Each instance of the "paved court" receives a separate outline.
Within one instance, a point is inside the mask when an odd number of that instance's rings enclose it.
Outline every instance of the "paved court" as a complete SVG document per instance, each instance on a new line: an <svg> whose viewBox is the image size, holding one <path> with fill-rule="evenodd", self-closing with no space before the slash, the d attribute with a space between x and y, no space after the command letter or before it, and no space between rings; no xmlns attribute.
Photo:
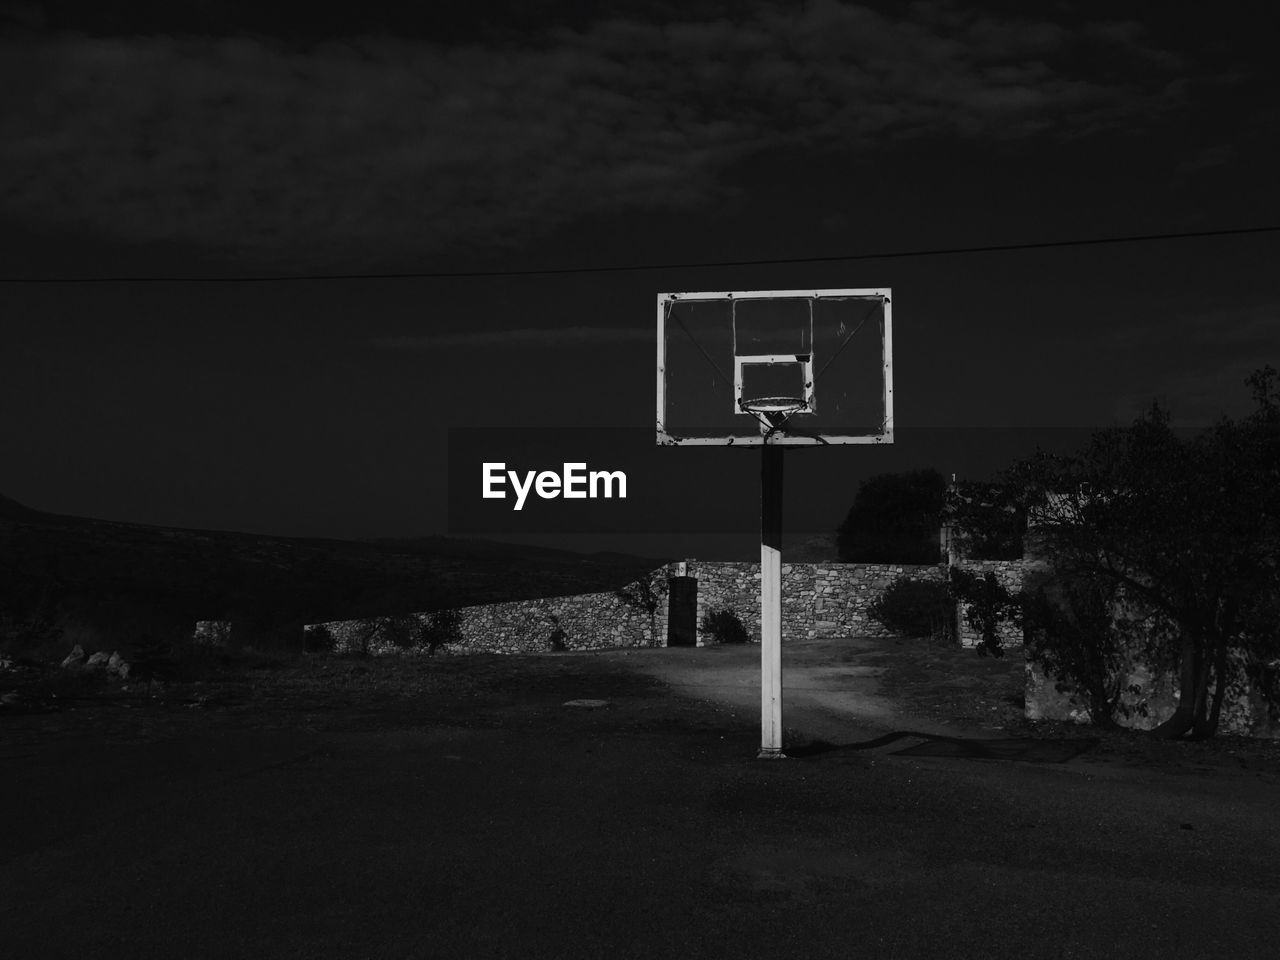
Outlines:
<svg viewBox="0 0 1280 960"><path fill-rule="evenodd" d="M17 957L840 957L1271 957L1280 938L1280 836L1273 825L1280 789L1272 776L1126 770L1097 763L1037 764L904 758L877 751L844 751L776 762L753 760L759 730L735 659L755 651L728 652L719 671L712 652L676 650L562 659L554 684L522 689L518 657L501 699L451 704L449 723L390 706L375 716L359 703L310 726L209 718L139 742L104 739L87 730L35 751L1 749L0 954ZM797 671L795 722L854 736L893 726L870 686L840 716L832 673ZM600 710L562 706L574 698L609 700ZM675 672L671 688L635 678Z"/></svg>

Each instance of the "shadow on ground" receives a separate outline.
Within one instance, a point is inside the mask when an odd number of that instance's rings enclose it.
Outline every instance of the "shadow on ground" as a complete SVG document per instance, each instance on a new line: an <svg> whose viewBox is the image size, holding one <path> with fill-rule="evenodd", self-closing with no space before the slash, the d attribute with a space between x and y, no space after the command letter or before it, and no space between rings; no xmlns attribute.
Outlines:
<svg viewBox="0 0 1280 960"><path fill-rule="evenodd" d="M917 739L923 742L894 751L890 755L916 757L940 757L987 760L1017 761L1035 763L1064 763L1097 746L1099 738L1078 738L1058 740L1019 738L983 739L952 737L911 731L895 731L873 739L854 743L838 744L817 740L786 749L788 756L799 758L817 757L841 751L862 751L880 748L901 740Z"/></svg>

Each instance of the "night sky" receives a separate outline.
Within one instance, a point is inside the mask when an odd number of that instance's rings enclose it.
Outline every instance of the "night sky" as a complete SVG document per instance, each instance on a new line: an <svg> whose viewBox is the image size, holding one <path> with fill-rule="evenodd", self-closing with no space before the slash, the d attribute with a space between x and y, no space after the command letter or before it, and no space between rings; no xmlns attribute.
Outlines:
<svg viewBox="0 0 1280 960"><path fill-rule="evenodd" d="M473 426L651 428L654 414L654 300L660 291L893 287L898 446L806 451L788 459L788 525L820 531L839 523L861 476L924 465L972 476L1001 465L996 428L1020 428L1022 438L1128 420L1157 398L1188 428L1249 408L1243 378L1267 361L1280 367L1280 232L1004 251L903 255L910 252L1280 226L1279 121L1272 29L1217 3L1211 19L1140 4L661 2L440 4L427 13L382 0L340 7L207 1L194 4L0 3L0 493L40 510L146 523L303 536L408 536L447 532L447 429ZM753 491L757 468L749 453L664 450L675 495L695 504ZM560 543L665 553L665 543L623 533ZM377 279L263 279L425 273Z"/></svg>

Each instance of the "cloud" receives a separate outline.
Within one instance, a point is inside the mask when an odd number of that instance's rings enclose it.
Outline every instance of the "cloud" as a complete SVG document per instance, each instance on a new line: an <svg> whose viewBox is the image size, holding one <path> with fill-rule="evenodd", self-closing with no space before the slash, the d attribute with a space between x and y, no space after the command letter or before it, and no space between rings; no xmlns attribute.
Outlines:
<svg viewBox="0 0 1280 960"><path fill-rule="evenodd" d="M39 35L1 42L0 213L46 227L88 231L121 241L188 243L271 267L359 267L525 243L587 217L613 217L637 210L695 209L728 197L725 173L742 160L779 147L872 153L886 143L919 138L1080 136L1146 121L1173 97L1139 26L1126 23L1078 37L1049 22L973 14L948 3L914 4L907 15L890 16L837 0L744 6L738 18L661 23L619 18L543 32L522 45L447 44L371 36L301 47L245 37ZM1102 80L1077 65L1079 45L1113 51L1118 44L1142 68Z"/></svg>
<svg viewBox="0 0 1280 960"><path fill-rule="evenodd" d="M1210 144L1193 151L1174 166L1171 176L1173 182L1183 184L1193 176L1205 171L1214 169L1230 162L1236 157L1237 149L1230 144Z"/></svg>
<svg viewBox="0 0 1280 960"><path fill-rule="evenodd" d="M1113 413L1120 422L1129 422L1148 408L1154 398L1169 410L1175 427L1204 428L1224 415L1243 416L1253 409L1251 393L1244 379L1267 363L1280 367L1280 302L1264 302L1238 308L1172 310L1155 321L1134 324L1107 335L1096 349L1125 359L1131 365L1129 388L1116 398Z"/></svg>
<svg viewBox="0 0 1280 960"><path fill-rule="evenodd" d="M627 328L567 327L563 328L530 328L432 335L412 335L376 338L372 343L381 347L411 350L433 350L445 348L465 348L482 347L506 349L518 349L546 347L591 346L614 344L652 343L654 335L652 330Z"/></svg>

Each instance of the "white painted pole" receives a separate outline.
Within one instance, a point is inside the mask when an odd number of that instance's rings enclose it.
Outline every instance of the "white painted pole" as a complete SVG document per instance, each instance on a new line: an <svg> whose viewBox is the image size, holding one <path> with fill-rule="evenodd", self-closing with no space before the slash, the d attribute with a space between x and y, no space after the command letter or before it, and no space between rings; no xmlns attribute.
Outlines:
<svg viewBox="0 0 1280 960"><path fill-rule="evenodd" d="M766 442L762 445L761 560L761 720L762 734L759 758L766 759L782 758L782 723L781 600L781 530L783 471L783 447Z"/></svg>

